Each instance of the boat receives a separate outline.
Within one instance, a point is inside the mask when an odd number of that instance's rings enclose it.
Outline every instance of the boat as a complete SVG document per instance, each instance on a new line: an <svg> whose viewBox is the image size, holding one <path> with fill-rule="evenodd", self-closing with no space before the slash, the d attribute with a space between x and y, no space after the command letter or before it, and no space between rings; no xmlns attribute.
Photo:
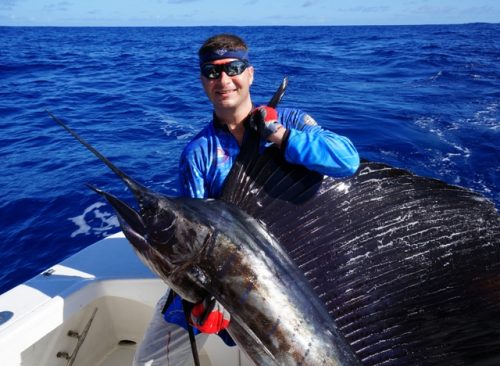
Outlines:
<svg viewBox="0 0 500 366"><path fill-rule="evenodd" d="M0 365L5 366L100 366L131 365L136 348L141 341L157 301L167 290L166 284L140 261L123 234L119 232L93 244L41 273L37 276L0 295ZM218 336L212 335L199 352L200 365L249 366L254 365L238 347L227 347ZM195 365L190 359L186 366Z"/></svg>

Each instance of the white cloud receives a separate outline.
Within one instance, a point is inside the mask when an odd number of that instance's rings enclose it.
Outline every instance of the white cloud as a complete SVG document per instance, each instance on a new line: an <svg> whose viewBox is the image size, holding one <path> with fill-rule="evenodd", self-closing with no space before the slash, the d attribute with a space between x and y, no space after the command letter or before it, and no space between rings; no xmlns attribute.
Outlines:
<svg viewBox="0 0 500 366"><path fill-rule="evenodd" d="M46 4L43 8L43 10L48 11L67 11L68 9L72 4L72 3L65 1L61 1L56 3L52 3Z"/></svg>
<svg viewBox="0 0 500 366"><path fill-rule="evenodd" d="M200 0L168 0L165 2L172 4L182 4L196 2Z"/></svg>
<svg viewBox="0 0 500 366"><path fill-rule="evenodd" d="M314 0L309 0L305 1L302 5L302 7L310 7L316 5L318 1Z"/></svg>
<svg viewBox="0 0 500 366"><path fill-rule="evenodd" d="M18 0L0 0L0 10L12 10L18 2Z"/></svg>
<svg viewBox="0 0 500 366"><path fill-rule="evenodd" d="M390 8L389 6L355 6L357 7L343 8L339 8L338 11L342 12L363 13L379 13L386 12L391 9Z"/></svg>

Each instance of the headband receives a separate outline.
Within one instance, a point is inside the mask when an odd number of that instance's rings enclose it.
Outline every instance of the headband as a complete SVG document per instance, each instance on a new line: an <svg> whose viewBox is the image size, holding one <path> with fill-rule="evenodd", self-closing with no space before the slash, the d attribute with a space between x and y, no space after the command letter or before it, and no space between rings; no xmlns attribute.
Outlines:
<svg viewBox="0 0 500 366"><path fill-rule="evenodd" d="M249 61L248 56L248 51L242 49L234 50L230 50L222 48L223 49L218 49L210 51L203 53L200 57L200 65L209 62L221 59L233 58L242 60Z"/></svg>

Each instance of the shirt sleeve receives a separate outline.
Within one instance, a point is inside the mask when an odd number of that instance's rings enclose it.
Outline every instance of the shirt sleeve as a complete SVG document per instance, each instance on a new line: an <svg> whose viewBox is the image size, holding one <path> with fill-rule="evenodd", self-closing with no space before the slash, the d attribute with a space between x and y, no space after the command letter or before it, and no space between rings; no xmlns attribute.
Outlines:
<svg viewBox="0 0 500 366"><path fill-rule="evenodd" d="M179 164L179 187L181 196L195 198L207 198L206 195L204 176L200 168L200 164L197 163L196 155L188 146L182 153Z"/></svg>
<svg viewBox="0 0 500 366"><path fill-rule="evenodd" d="M288 137L284 147L285 158L288 162L302 165L309 169L325 175L336 177L340 177L352 175L358 168L360 161L358 152L348 138L322 128L308 115L302 112L295 114L292 122L284 125L288 130Z"/></svg>

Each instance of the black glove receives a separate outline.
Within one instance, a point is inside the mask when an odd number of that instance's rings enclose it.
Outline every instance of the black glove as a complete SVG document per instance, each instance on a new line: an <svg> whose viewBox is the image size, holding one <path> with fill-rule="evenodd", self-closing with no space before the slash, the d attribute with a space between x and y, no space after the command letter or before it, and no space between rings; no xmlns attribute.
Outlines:
<svg viewBox="0 0 500 366"><path fill-rule="evenodd" d="M282 125L278 121L278 115L276 109L266 106L261 106L254 109L250 115L249 126L260 134L262 138L267 139L271 135L275 133Z"/></svg>

